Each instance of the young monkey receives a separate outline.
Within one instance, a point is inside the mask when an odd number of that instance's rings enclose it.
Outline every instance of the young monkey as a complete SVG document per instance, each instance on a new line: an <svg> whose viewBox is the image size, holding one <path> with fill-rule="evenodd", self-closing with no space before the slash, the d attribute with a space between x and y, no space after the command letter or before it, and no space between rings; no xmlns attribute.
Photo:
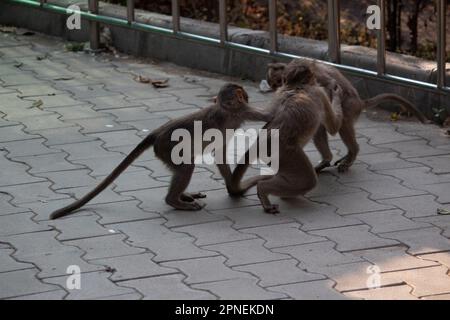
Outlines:
<svg viewBox="0 0 450 320"><path fill-rule="evenodd" d="M153 146L156 156L171 170L173 174L168 193L165 199L168 204L176 209L185 210L200 210L204 207L194 199L207 197L202 194L189 194L184 191L188 186L195 167L194 163L195 155L194 141L191 141L191 159L190 163L175 164L171 157L173 148L177 145L179 141L172 141L172 133L178 129L185 129L190 133L190 137L194 137L194 122L201 121L202 125L202 138L205 131L209 129L217 129L226 137L226 129L237 129L246 121L270 121L272 116L249 106L247 93L242 87L236 84L226 84L220 89L214 105L177 119L172 120L150 133L98 186L82 198L67 206L52 213L49 218L54 219L68 215L80 208L100 193L107 187L146 150ZM228 164L217 164L219 170L224 179L229 192L235 192L230 186L232 174ZM222 152L226 152L227 141L224 141ZM207 144L203 142L200 152L202 153Z"/></svg>
<svg viewBox="0 0 450 320"><path fill-rule="evenodd" d="M248 159L250 150L246 153L246 163L238 165L233 173L232 184L232 189L239 191L233 195L242 194L254 185L257 185L257 194L265 211L272 214L279 213L279 206L271 204L268 196L273 195L286 198L304 195L315 187L317 182L317 175L309 159L303 150L304 146L312 139L321 125L326 131L333 135L337 134L341 126L342 116L341 102L342 90L338 85L332 88L323 88L317 84L313 71L309 66L299 65L289 65L284 74L284 84L278 91L271 105L270 111L275 116L264 128L268 130L279 129L279 171L273 176L262 176L251 178L241 183L240 182L249 164L254 159ZM330 103L329 94L331 94L332 102ZM269 131L269 141L271 136Z"/></svg>
<svg viewBox="0 0 450 320"><path fill-rule="evenodd" d="M343 92L342 102L343 118L339 133L348 150L348 154L334 164L338 166L338 172L344 172L348 170L354 162L359 152L359 146L356 139L356 135L354 126L361 113L364 108L370 108L389 101L393 101L399 103L403 109L414 115L422 122L426 121L425 116L408 101L400 96L395 94L381 94L366 100L362 100L357 91L351 83L337 68L305 59L295 59L290 64L310 66L319 84L325 87L329 87L336 83L342 88ZM328 143L328 139L325 128L320 127L314 137L314 143L322 157L322 162L316 167L316 171L319 172L326 168L331 166L332 154ZM268 64L267 80L273 90L280 88L282 84L283 75L286 69L289 64L278 63Z"/></svg>

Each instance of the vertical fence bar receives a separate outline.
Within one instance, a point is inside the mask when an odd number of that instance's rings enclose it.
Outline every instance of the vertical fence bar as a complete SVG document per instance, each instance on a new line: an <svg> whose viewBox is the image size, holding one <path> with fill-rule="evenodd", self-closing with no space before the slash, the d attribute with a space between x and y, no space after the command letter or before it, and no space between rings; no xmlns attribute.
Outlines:
<svg viewBox="0 0 450 320"><path fill-rule="evenodd" d="M438 27L437 38L438 36L437 43L437 84L438 88L444 88L446 85L446 24L446 0L437 0L437 21Z"/></svg>
<svg viewBox="0 0 450 320"><path fill-rule="evenodd" d="M220 32L220 38L221 44L225 44L228 40L228 35L227 14L227 0L219 0L219 12Z"/></svg>
<svg viewBox="0 0 450 320"><path fill-rule="evenodd" d="M270 48L270 52L273 53L277 52L278 50L277 27L277 0L269 0L269 26Z"/></svg>
<svg viewBox="0 0 450 320"><path fill-rule="evenodd" d="M127 0L127 18L128 24L132 24L135 20L134 4L134 0Z"/></svg>
<svg viewBox="0 0 450 320"><path fill-rule="evenodd" d="M98 50L100 46L99 27L99 26L98 22L92 21L89 22L90 43L91 50ZM98 13L98 0L89 0L88 2L88 6L89 12L96 14Z"/></svg>
<svg viewBox="0 0 450 320"><path fill-rule="evenodd" d="M380 28L377 33L377 72L379 76L385 75L386 69L386 27L385 22L386 4L385 0L377 0L377 3L380 9Z"/></svg>
<svg viewBox="0 0 450 320"><path fill-rule="evenodd" d="M339 0L328 0L328 43L329 49L328 49L330 61L334 63L341 63L340 44L340 7Z"/></svg>
<svg viewBox="0 0 450 320"><path fill-rule="evenodd" d="M179 0L172 0L172 18L173 28L173 32L176 33L180 31L180 11Z"/></svg>

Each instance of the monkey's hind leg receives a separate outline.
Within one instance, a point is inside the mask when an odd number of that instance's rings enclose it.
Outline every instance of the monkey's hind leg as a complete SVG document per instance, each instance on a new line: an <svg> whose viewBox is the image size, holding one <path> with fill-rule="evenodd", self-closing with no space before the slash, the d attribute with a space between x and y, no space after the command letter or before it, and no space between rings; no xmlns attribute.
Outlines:
<svg viewBox="0 0 450 320"><path fill-rule="evenodd" d="M197 211L202 209L205 206L199 203L192 197L192 201L183 200L183 196L184 192L188 186L192 176L195 166L196 165L181 165L172 168L174 172L169 189L169 191L165 199L167 204L179 210L193 211Z"/></svg>
<svg viewBox="0 0 450 320"><path fill-rule="evenodd" d="M338 172L342 173L348 171L356 159L359 152L359 146L356 139L356 135L353 122L348 122L343 124L339 133L342 139L348 150L347 155L342 158L335 163L336 166L338 166Z"/></svg>
<svg viewBox="0 0 450 320"><path fill-rule="evenodd" d="M201 193L191 193L185 192L181 194L180 199L183 201L190 202L194 202L196 198L197 199L202 199L207 197L205 194Z"/></svg>
<svg viewBox="0 0 450 320"><path fill-rule="evenodd" d="M322 158L322 160L315 168L316 173L320 173L323 169L330 167L331 167L331 163L333 156L328 143L328 137L327 132L324 126L320 126L314 137L314 143Z"/></svg>

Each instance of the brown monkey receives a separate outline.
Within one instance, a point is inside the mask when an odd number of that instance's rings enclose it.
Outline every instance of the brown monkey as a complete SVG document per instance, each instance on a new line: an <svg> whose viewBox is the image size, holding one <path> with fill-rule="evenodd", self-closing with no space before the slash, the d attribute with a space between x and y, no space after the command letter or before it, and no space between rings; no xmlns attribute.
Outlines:
<svg viewBox="0 0 450 320"><path fill-rule="evenodd" d="M354 162L359 151L359 146L356 140L354 126L361 113L364 108L371 108L388 101L394 101L400 104L402 108L413 114L422 122L426 121L425 116L419 111L408 101L400 96L395 94L381 94L373 98L365 100L361 99L357 91L351 83L337 68L305 59L295 59L289 64L302 65L308 65L312 68L318 83L322 86L329 87L335 82L342 88L343 92L342 102L343 118L342 125L339 131L341 137L348 150L348 154L334 164L338 166L338 172L346 172ZM326 168L331 166L332 154L328 142L326 130L321 126L314 137L314 143L322 157L322 162L316 167L316 171L319 172ZM283 77L287 64L277 63L268 65L267 81L275 91L280 87L280 81Z"/></svg>
<svg viewBox="0 0 450 320"><path fill-rule="evenodd" d="M172 149L179 143L172 140L172 133L179 128L189 131L190 137L194 137L195 121L201 121L202 136L207 129L218 129L226 137L226 129L237 129L245 121L268 121L272 118L268 113L264 113L248 106L248 96L246 92L241 86L234 84L226 84L220 90L215 104L192 114L168 122L148 135L97 187L82 198L67 206L52 213L49 218L54 219L68 215L84 205L100 193L108 186L145 151L152 146L157 157L164 162L173 173L168 193L165 199L167 203L176 209L185 210L200 210L203 206L194 199L205 198L204 194L192 194L184 193L189 183L195 167L194 161L196 149L192 146L191 150L190 163L175 164L172 158ZM224 179L229 191L234 191L230 187L232 172L227 164L217 164L220 172ZM206 146L203 141L198 153L202 154ZM224 141L222 152L226 150L226 141ZM195 145L193 140L191 145Z"/></svg>
<svg viewBox="0 0 450 320"><path fill-rule="evenodd" d="M342 90L338 85L331 89L332 104L330 102L327 90L317 84L314 74L309 66L290 66L286 68L283 87L278 91L270 109L275 116L264 128L268 130L279 129L279 171L273 176L259 176L246 180L241 184L240 182L249 164L254 159L248 159L250 150L246 154L246 163L238 165L233 173L232 182L232 190L238 190L234 195L242 194L255 184L257 185L257 194L266 212L274 214L279 212L278 206L271 204L268 196L273 195L281 197L294 197L305 194L316 186L317 180L317 175L309 159L303 151L304 146L312 139L320 126L333 135L337 134L341 125L342 117L341 102Z"/></svg>

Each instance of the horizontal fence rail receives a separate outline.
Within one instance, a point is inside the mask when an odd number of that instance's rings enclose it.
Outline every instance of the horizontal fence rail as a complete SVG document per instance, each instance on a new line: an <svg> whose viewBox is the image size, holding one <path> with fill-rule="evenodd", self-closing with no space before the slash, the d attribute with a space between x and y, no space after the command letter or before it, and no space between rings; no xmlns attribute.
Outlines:
<svg viewBox="0 0 450 320"><path fill-rule="evenodd" d="M229 41L227 15L227 0L210 0L219 2L219 18L220 34L219 39L183 32L180 25L180 7L179 0L171 0L172 8L172 29L165 28L142 23L135 21L135 15L134 0L127 0L127 19L122 19L98 14L98 0L88 0L89 12L83 11L75 12L90 22L90 40L92 49L97 49L99 45L99 23L144 31L187 40L200 42L211 45L220 45L235 50L243 51L254 54L278 58L297 58L312 59L308 57L303 57L287 53L279 52L278 47L277 18L277 0L267 0L269 12L269 49L258 48ZM377 4L381 10L380 22L381 26L377 33L377 70L373 71L341 64L340 33L340 5L339 0L328 0L328 51L329 61L320 60L325 64L330 65L350 74L367 78L380 80L389 83L410 87L414 87L434 92L450 92L450 88L446 83L446 0L436 0L437 12L437 83L435 84L392 75L386 73L386 51L385 16L386 0L377 0ZM65 15L69 14L65 7L50 4L45 0L6 0L6 2L36 8Z"/></svg>

